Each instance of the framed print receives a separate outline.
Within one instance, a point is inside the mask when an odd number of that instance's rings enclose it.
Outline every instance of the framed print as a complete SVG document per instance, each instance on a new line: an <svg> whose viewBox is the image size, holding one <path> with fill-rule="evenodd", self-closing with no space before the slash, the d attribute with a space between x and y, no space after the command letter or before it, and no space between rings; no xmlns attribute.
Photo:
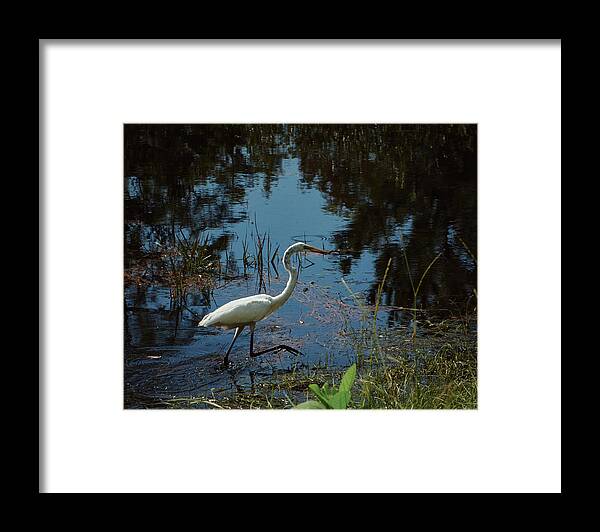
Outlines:
<svg viewBox="0 0 600 532"><path fill-rule="evenodd" d="M329 492L561 492L561 188L561 41L334 41L40 40L41 235L42 249L40 388L40 492ZM327 479L315 489L315 475Z"/></svg>

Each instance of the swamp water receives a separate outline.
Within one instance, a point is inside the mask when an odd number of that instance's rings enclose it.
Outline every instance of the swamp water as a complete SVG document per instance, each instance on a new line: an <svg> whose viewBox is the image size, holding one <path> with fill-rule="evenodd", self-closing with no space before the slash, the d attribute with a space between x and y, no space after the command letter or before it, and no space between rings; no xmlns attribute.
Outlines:
<svg viewBox="0 0 600 532"><path fill-rule="evenodd" d="M366 328L371 330L379 286L389 265L377 314L377 336L394 343L409 357L415 324L418 339L428 337L427 321L468 315L476 306L477 202L476 125L261 125L126 125L124 130L125 272L125 408L160 407L163 401L199 396L218 397L250 389L283 373L309 372L316 367L344 368L356 361L357 345ZM200 317L230 300L262 292L278 294L288 280L280 260L284 250L295 241L304 241L318 247L343 251L335 255L302 257L298 284L292 297L278 312L257 325L254 342L257 350L284 343L301 350L303 357L284 352L248 359L249 335L246 329L232 349L230 368L222 368L222 358L234 331L196 327ZM414 289L434 258L438 257L423 279L415 302Z"/></svg>

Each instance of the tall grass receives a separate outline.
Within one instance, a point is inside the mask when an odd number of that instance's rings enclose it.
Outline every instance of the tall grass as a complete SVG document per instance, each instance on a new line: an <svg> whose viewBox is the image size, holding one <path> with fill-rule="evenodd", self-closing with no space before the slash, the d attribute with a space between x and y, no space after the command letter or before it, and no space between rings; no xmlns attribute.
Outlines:
<svg viewBox="0 0 600 532"><path fill-rule="evenodd" d="M197 286L206 287L221 268L220 261L214 256L209 243L209 237L200 232L194 235L186 236L180 229L178 235L173 228L171 245L163 248L163 257L167 259L168 267L166 277L170 287L172 304L178 308L185 307L188 292L193 287Z"/></svg>
<svg viewBox="0 0 600 532"><path fill-rule="evenodd" d="M382 279L378 286L374 307L370 310L342 279L343 283L362 312L361 328L354 344L357 365L360 370L356 385L356 408L477 408L477 357L476 338L469 330L467 322L471 316L456 317L437 324L429 323L428 331L433 335L447 340L440 349L430 338L417 339L417 312L424 312L423 308L418 308L418 298L423 281L441 256L437 255L431 260L415 285L406 252L403 245L402 252L412 290L412 307L399 307L412 312L411 348L406 348L403 335L400 331L387 331L385 340L381 341L377 321L378 314L381 308L382 295L393 258L389 259ZM369 345L370 353L368 359L371 363L365 366L364 346ZM365 318L371 311L372 322L370 328Z"/></svg>
<svg viewBox="0 0 600 532"><path fill-rule="evenodd" d="M357 381L357 408L386 408L390 409L421 408L431 409L446 408L472 409L477 407L477 348L474 336L465 334L462 318L456 318L444 324L448 341L433 352L431 342L422 340L410 356L403 350L389 344L383 349L390 365L367 368L361 372Z"/></svg>
<svg viewBox="0 0 600 532"><path fill-rule="evenodd" d="M206 301L210 300L212 292L217 280L227 281L252 274L256 276L257 290L265 292L271 280L271 267L277 277L278 275L275 263L278 256L279 245L273 246L269 232L260 233L255 221L256 231L245 235L242 245L242 257L237 262L231 248L231 241L224 250L219 251L215 247L216 243L211 240L208 234L201 231L186 235L182 230L172 226L162 243L158 242L159 258L149 259L151 267L159 273L148 283L168 285L170 289L171 307L175 309L185 308L191 311L187 306L187 297L191 292L201 290ZM126 272L126 280L133 277L131 272ZM146 276L147 267L142 274Z"/></svg>
<svg viewBox="0 0 600 532"><path fill-rule="evenodd" d="M247 276L251 270L256 276L257 285L256 287L258 292L263 292L267 290L267 285L270 285L272 272L276 278L280 276L276 266L276 262L280 245L272 243L270 234L266 231L261 234L255 217L254 227L255 229L249 236L247 230L242 243L242 259L243 275Z"/></svg>
<svg viewBox="0 0 600 532"><path fill-rule="evenodd" d="M375 304L375 308L373 314L373 323L372 342L375 354L381 363L385 364L385 360L379 357L380 349L378 338L378 334L377 319L383 290L388 274L392 260L392 257L390 257L387 264L382 281L379 284Z"/></svg>
<svg viewBox="0 0 600 532"><path fill-rule="evenodd" d="M404 260L413 295L413 305L412 309L413 314L412 327L412 338L415 339L417 332L417 313L419 309L417 308L418 296L422 283L429 271L442 254L441 252L433 258L433 259L428 265L421 276L416 287L413 281L411 270L402 235L400 232L401 247Z"/></svg>

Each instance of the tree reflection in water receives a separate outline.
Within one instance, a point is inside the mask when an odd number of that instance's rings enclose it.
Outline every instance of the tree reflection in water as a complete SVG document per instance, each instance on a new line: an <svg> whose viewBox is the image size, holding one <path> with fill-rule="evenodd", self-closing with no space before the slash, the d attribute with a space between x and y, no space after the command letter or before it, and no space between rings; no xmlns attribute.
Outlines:
<svg viewBox="0 0 600 532"><path fill-rule="evenodd" d="M299 184L301 188L319 190L323 196L325 212L344 220L344 228L328 235L333 247L350 251L339 262L340 274L348 275L361 255L368 252L375 256L375 270L367 295L368 303L374 303L377 286L391 257L391 266L383 292L383 305L405 306L413 299L403 251L407 256L413 277L418 279L434 257L441 252L441 258L423 281L417 304L429 307L460 306L471 298L476 285L477 226L477 130L476 125L408 125L386 124L332 125L315 124L279 125L132 125L124 126L125 168L125 267L130 269L140 258L157 251L156 242L165 241L180 229L189 234L208 229L223 228L247 219L248 213L242 208L249 190L260 187L267 198L277 186L284 158L299 159ZM223 260L234 235L225 232L211 243L212 251Z"/></svg>
<svg viewBox="0 0 600 532"><path fill-rule="evenodd" d="M476 210L477 206L477 188L476 125L387 125L301 125L292 127L297 154L301 159L302 181L306 187L316 187L323 193L329 211L348 220L345 229L332 236L337 247L354 251L340 265L343 274L349 274L353 263L365 249L376 254L376 278L369 289L368 301L373 304L377 290L377 280L381 279L390 257L392 261L384 291L383 304L402 306L413 298L403 253L408 257L413 277L418 279L436 255L442 253L443 266L433 269L424 280L418 302L432 303L438 301L449 303L468 299L476 285L476 266L464 245L476 256L477 242Z"/></svg>

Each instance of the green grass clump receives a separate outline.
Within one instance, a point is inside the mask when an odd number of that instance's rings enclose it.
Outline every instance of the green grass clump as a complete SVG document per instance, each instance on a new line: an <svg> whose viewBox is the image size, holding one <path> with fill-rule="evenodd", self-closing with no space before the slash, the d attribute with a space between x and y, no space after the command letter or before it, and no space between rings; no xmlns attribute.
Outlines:
<svg viewBox="0 0 600 532"><path fill-rule="evenodd" d="M395 364L384 367L372 368L365 371L359 376L357 384L360 388L357 408L379 409L477 409L477 362L475 349L463 351L450 347L434 355L428 355L411 359L395 360Z"/></svg>

